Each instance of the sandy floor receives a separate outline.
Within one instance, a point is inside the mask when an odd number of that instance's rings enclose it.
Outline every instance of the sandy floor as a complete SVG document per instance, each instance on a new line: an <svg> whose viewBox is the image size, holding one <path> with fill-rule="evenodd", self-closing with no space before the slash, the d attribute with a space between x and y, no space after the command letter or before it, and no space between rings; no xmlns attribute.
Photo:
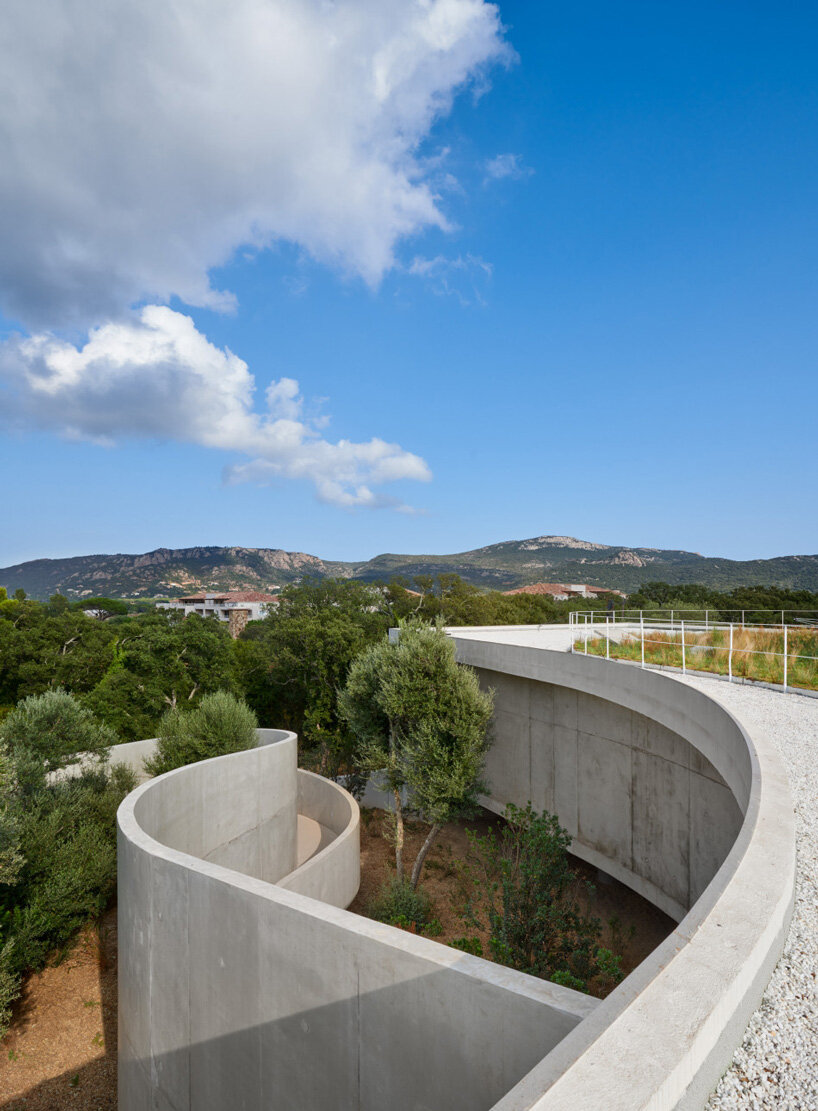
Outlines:
<svg viewBox="0 0 818 1111"><path fill-rule="evenodd" d="M600 918L603 930L600 943L622 957L622 970L626 976L672 931L675 923L649 903L616 881L599 882L597 871L572 857L572 864L580 879L573 891L575 900L586 915ZM433 902L433 915L440 921L441 933L433 938L443 944L460 937L479 937L485 958L489 956L487 931L464 921L462 912L466 899L474 892L462 879L458 862L465 859L468 847L467 827L482 833L500 819L487 815L469 823L447 825L442 831L427 858L421 882ZM368 902L387 878L394 876L394 849L389 839L389 823L382 811L362 811L361 840L362 883L358 896L349 909L365 915ZM409 823L405 856L410 866L428 828L418 823ZM481 907L475 907L477 919L486 920ZM592 883L593 890L588 892L587 883Z"/></svg>
<svg viewBox="0 0 818 1111"><path fill-rule="evenodd" d="M31 977L17 1006L12 1029L0 1046L0 1107L15 1111L62 1111L70 1108L79 1111L116 1111L116 911L111 908L98 925L86 927L70 954L59 964Z"/></svg>

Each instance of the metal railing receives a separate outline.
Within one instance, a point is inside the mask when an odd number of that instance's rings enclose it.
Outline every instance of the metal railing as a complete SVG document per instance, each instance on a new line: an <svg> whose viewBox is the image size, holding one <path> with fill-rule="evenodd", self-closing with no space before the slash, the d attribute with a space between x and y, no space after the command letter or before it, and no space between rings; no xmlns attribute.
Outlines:
<svg viewBox="0 0 818 1111"><path fill-rule="evenodd" d="M708 610L668 611L668 617L657 616L657 611L632 611L573 611L570 616L572 653L581 652L638 663L642 667L664 667L682 672L717 673L731 682L737 679L779 686L784 690L818 690L818 611L783 611L782 621L771 624L749 622L746 610L739 621L712 620Z"/></svg>

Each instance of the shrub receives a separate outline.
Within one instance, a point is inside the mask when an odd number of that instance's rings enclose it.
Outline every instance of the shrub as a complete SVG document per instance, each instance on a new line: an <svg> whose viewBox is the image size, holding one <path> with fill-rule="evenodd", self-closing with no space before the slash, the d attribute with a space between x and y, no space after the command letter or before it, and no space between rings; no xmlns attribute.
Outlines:
<svg viewBox="0 0 818 1111"><path fill-rule="evenodd" d="M199 705L193 710L174 709L165 714L159 725L157 750L155 755L144 763L149 774L155 775L201 760L250 748L256 744L257 718L246 704L227 692L217 692L204 697Z"/></svg>
<svg viewBox="0 0 818 1111"><path fill-rule="evenodd" d="M370 902L367 908L368 915L377 920L404 928L412 928L420 934L431 920L431 900L422 888L413 888L409 882L395 877L384 884L376 895Z"/></svg>
<svg viewBox="0 0 818 1111"><path fill-rule="evenodd" d="M479 938L464 936L452 940L449 944L452 947L475 956L482 957L483 953L482 944Z"/></svg>
<svg viewBox="0 0 818 1111"><path fill-rule="evenodd" d="M63 948L86 921L102 912L114 892L116 880L116 851L115 814L122 799L135 785L135 775L120 764L110 768L87 770L77 777L50 784L26 799L17 816L22 863L13 882L0 889L0 1034L7 1020L9 1006L18 993L20 977L25 972L42 968L52 951Z"/></svg>
<svg viewBox="0 0 818 1111"><path fill-rule="evenodd" d="M584 991L592 981L601 990L621 980L620 958L599 947L600 921L582 916L569 891L576 877L566 855L572 839L552 813L537 814L529 804L524 810L509 804L505 813L506 822L499 837L493 829L482 837L469 832L473 880L481 887L488 906L489 944L494 959L515 968Z"/></svg>
<svg viewBox="0 0 818 1111"><path fill-rule="evenodd" d="M6 744L12 760L21 792L25 795L31 795L45 786L48 775L76 762L80 755L98 763L105 762L110 747L118 740L113 730L97 720L91 712L63 689L26 697L0 724L0 744Z"/></svg>

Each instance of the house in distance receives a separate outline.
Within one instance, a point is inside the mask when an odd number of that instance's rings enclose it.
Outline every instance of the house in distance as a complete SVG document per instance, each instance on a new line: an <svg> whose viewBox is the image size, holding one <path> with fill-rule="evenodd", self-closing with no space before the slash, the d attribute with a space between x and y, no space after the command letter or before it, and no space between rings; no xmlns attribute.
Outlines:
<svg viewBox="0 0 818 1111"><path fill-rule="evenodd" d="M188 595L167 603L157 603L157 608L183 611L185 618L191 614L197 614L204 617L213 616L221 621L229 623L230 635L234 638L238 637L249 621L262 619L266 614L270 606L278 604L278 595L254 591L228 591L224 592L211 592Z"/></svg>

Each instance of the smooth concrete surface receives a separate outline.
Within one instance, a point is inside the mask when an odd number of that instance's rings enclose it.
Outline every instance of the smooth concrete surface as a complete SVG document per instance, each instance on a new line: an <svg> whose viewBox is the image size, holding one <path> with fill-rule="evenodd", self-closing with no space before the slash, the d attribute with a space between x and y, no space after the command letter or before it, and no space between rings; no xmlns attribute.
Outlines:
<svg viewBox="0 0 818 1111"><path fill-rule="evenodd" d="M495 741L489 760L487 805L501 811L507 802L553 808L572 833L575 851L675 915L678 927L604 1002L597 1001L344 911L357 880L357 806L341 787L295 769L295 737L271 733L272 744L171 772L133 791L119 810L120 996L120 1111L242 1108L251 1111L382 1111L622 1111L700 1108L725 1067L784 945L794 891L794 825L791 799L780 764L762 735L750 736L728 712L702 693L666 675L566 652L559 629L450 630L461 662L478 668L482 683L496 689ZM295 832L298 814L322 827L329 842L299 867Z"/></svg>
<svg viewBox="0 0 818 1111"><path fill-rule="evenodd" d="M123 765L131 769L136 775L137 783L141 783L149 778L144 766L144 761L155 754L157 743L156 738L142 740L115 745L110 750L110 763Z"/></svg>
<svg viewBox="0 0 818 1111"><path fill-rule="evenodd" d="M490 631L452 630L459 661L477 668L483 684L495 688L495 742L489 759L487 804L500 811L508 801L552 807L574 837L573 850L630 885L680 920L677 929L575 1030L496 1106L495 1111L593 1109L700 1108L728 1063L783 948L794 897L795 859L793 807L782 766L763 736L750 736L727 711L703 694L667 676L549 647L538 647L538 630L505 630L493 640Z"/></svg>
<svg viewBox="0 0 818 1111"><path fill-rule="evenodd" d="M438 1108L485 1111L597 1007L597 1001L342 910L358 890L358 805L341 787L307 772L295 772L295 737L271 732L268 745L178 769L145 783L123 802L118 815L119 893L119 1104L121 1111L167 1108L222 1111L231 1108L323 1111ZM295 868L296 808L336 836L302 867ZM283 821L273 831L285 847L260 847L252 832L289 813L293 832L288 841Z"/></svg>

